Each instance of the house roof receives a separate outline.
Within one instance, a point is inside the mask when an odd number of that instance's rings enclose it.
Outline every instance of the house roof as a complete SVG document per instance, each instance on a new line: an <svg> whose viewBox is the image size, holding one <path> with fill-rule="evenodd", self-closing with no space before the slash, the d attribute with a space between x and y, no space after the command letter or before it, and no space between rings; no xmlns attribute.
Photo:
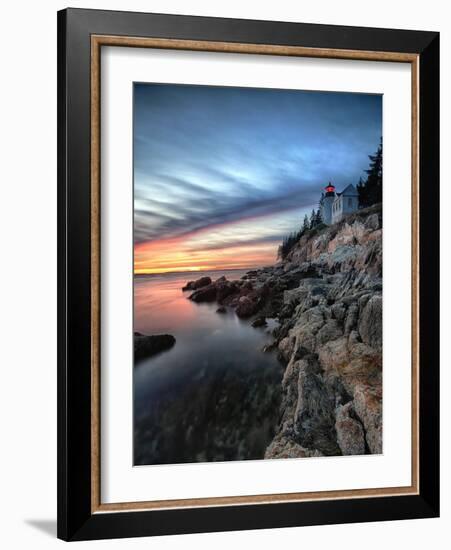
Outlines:
<svg viewBox="0 0 451 550"><path fill-rule="evenodd" d="M347 196L358 196L358 193L354 185L353 184L349 184L340 194L340 195Z"/></svg>
<svg viewBox="0 0 451 550"><path fill-rule="evenodd" d="M342 192L338 192L335 194L334 203L342 196L348 197L352 197L353 196L358 197L358 193L354 185L353 184L349 184Z"/></svg>

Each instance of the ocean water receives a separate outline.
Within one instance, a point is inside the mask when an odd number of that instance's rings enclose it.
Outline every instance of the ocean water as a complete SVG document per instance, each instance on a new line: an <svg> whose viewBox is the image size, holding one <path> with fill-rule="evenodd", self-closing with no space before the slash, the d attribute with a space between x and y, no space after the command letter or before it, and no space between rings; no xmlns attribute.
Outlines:
<svg viewBox="0 0 451 550"><path fill-rule="evenodd" d="M267 327L253 328L248 320L240 320L231 309L225 314L217 314L218 303L196 304L188 299L189 293L181 290L187 281L200 277L199 273L170 274L134 277L134 330L148 335L168 333L176 337L176 343L173 348L136 364L134 370L134 465L254 459L263 458L265 449L271 440L278 422L282 368L274 353L263 352L262 348L273 340L269 331L276 325L270 320ZM214 279L224 275L231 280L240 278L246 271L202 272Z"/></svg>

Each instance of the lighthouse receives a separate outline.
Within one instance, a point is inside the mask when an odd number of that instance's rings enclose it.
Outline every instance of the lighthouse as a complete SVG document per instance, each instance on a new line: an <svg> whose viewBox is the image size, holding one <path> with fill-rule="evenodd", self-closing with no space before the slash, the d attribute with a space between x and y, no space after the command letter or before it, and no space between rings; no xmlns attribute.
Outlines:
<svg viewBox="0 0 451 550"><path fill-rule="evenodd" d="M325 193L322 198L321 203L321 216L322 220L326 225L330 225L332 222L332 206L336 197L335 191L335 187L330 183L325 187Z"/></svg>

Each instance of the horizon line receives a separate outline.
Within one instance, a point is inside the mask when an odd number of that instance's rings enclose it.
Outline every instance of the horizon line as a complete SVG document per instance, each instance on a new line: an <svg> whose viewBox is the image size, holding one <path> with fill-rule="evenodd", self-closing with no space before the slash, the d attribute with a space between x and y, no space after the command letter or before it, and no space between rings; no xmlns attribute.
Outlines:
<svg viewBox="0 0 451 550"><path fill-rule="evenodd" d="M161 275L172 274L190 274L210 272L229 271L244 271L249 270L260 269L266 266L258 266L235 267L223 268L201 269L196 269L180 270L172 271L150 272L134 272L133 275L136 276Z"/></svg>

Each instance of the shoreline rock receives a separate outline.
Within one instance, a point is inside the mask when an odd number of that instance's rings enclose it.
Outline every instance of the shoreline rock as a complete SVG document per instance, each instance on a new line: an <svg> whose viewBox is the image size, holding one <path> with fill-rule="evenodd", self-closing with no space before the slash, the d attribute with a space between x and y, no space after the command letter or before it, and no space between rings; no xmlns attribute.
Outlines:
<svg viewBox="0 0 451 550"><path fill-rule="evenodd" d="M216 301L217 297L217 290L214 284L209 284L193 292L188 298L193 301L198 303L207 302L211 302Z"/></svg>
<svg viewBox="0 0 451 550"><path fill-rule="evenodd" d="M134 358L135 364L143 359L149 358L159 353L170 349L175 345L176 341L175 337L169 334L153 335L145 335L138 332L134 332Z"/></svg>
<svg viewBox="0 0 451 550"><path fill-rule="evenodd" d="M182 288L182 291L192 290L196 290L211 284L211 278L207 276L200 278L196 280L190 281Z"/></svg>

